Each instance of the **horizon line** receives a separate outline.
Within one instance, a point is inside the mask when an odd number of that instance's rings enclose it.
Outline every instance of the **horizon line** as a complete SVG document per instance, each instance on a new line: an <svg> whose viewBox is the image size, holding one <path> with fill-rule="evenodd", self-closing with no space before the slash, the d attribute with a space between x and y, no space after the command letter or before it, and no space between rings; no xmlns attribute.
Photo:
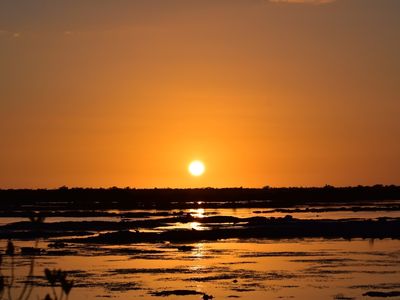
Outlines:
<svg viewBox="0 0 400 300"><path fill-rule="evenodd" d="M101 186L97 187L89 186L65 186L65 185L57 187L20 187L16 188L14 187L10 188L6 187L0 187L0 191L15 191L22 190L41 191L45 190L49 191L54 190L79 190L77 189L84 190L144 190L202 190L211 189L215 190L230 189L297 189L328 188L341 188L378 187L400 187L400 184L386 184L376 183L378 184L366 185L360 185L362 184L354 185L333 185L327 184L320 186L271 186L267 185L259 187L234 186L218 187L207 186L201 187L137 187L127 186L123 187L119 186L107 186L109 187Z"/></svg>

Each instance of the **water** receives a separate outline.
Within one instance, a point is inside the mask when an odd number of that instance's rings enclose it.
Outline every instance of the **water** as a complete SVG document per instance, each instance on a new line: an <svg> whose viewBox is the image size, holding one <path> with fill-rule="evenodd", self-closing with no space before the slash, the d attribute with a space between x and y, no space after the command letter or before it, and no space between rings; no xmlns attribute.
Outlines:
<svg viewBox="0 0 400 300"><path fill-rule="evenodd" d="M36 274L42 274L44 268L61 268L70 272L75 284L69 299L109 299L110 297L120 299L158 299L157 293L180 290L210 294L217 299L237 298L246 299L334 299L340 296L364 300L363 294L369 291L384 291L400 289L400 240L337 240L315 239L293 240L232 240L204 243L186 244L194 248L186 252L176 249L180 245L164 244L145 244L125 246L100 246L74 245L67 248L76 254L66 256L46 255L36 257ZM27 271L30 258L18 256L15 260L19 282ZM43 295L50 288L46 287L36 287L34 293ZM201 299L201 294L181 296L185 299ZM37 278L38 282L44 284L44 278ZM26 241L18 245L28 245ZM178 297L171 294L170 299Z"/></svg>
<svg viewBox="0 0 400 300"><path fill-rule="evenodd" d="M38 247L45 250L42 254L34 257L35 286L30 299L43 299L46 294L52 292L43 276L45 268L66 270L75 284L68 299L74 300L85 299L202 299L204 293L218 299L368 299L367 292L387 292L400 291L400 240L386 239L307 239L231 239L180 244L168 243L145 243L113 246L101 244L68 243L66 247L55 249L47 247L52 239L39 239ZM32 247L35 242L31 240L15 241L17 254L14 258L14 268L8 256L3 256L2 273L8 281L13 267L15 274L14 286L12 289L13 299L17 299L22 288L33 257L20 255L20 247ZM302 212L290 213L293 217L314 218L316 213L321 218L343 219L348 218L359 218L400 217L398 211L362 211L358 212L342 211L310 212L305 210ZM183 210L199 219L209 216L233 216L242 218L258 216L283 216L288 213L284 212L251 209L200 209ZM208 230L212 224L196 222L172 222L165 225L146 229L157 231L181 229ZM58 222L67 220L77 222L92 220L121 221L119 216L72 218L58 217L50 218L45 222ZM20 218L0 218L4 224L24 220ZM137 218L155 220L161 218L154 210L154 215ZM4 251L7 241L0 239L0 248ZM393 297L389 299L400 299L400 297Z"/></svg>
<svg viewBox="0 0 400 300"><path fill-rule="evenodd" d="M332 219L334 220L356 218L361 219L376 219L381 217L400 218L400 209L396 210L388 210L381 208L380 210L360 211L344 210L340 210L344 207L335 207L331 206L327 212L325 207L317 207L322 211L310 211L306 208L290 209L283 211L272 209L248 208L202 208L175 210L171 211L159 210L128 210L124 211L114 210L108 211L109 216L61 217L47 217L45 222L49 223L69 221L77 222L84 221L112 221L116 222L121 220L121 216L125 214L146 214L141 217L124 217L123 219L128 221L135 220L149 220L160 219L160 212L172 216L180 213L189 214L195 217L218 216L231 216L241 218L247 218L257 216L280 218L289 214L295 218L302 219ZM0 215L0 226L8 223L25 221L28 219L21 217L4 217Z"/></svg>

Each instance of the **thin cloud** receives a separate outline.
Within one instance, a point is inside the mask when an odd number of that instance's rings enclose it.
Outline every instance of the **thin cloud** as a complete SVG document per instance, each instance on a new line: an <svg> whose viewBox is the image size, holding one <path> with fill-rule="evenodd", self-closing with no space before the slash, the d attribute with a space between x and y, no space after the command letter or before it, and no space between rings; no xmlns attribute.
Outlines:
<svg viewBox="0 0 400 300"><path fill-rule="evenodd" d="M335 0L269 0L270 2L275 3L283 3L300 4L305 4L318 5L331 3L337 1Z"/></svg>
<svg viewBox="0 0 400 300"><path fill-rule="evenodd" d="M22 35L21 34L20 32L14 32L6 30L4 30L0 29L0 38L1 36L5 37L9 38L8 37L18 38Z"/></svg>

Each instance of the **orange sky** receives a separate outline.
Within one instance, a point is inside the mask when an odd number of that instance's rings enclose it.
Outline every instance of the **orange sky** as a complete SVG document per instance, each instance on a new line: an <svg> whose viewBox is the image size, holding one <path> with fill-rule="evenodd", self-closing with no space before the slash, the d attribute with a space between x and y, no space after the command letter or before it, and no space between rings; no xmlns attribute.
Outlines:
<svg viewBox="0 0 400 300"><path fill-rule="evenodd" d="M2 0L0 4L0 188L26 188L69 186L193 187L206 186L304 186L374 184L400 184L400 0L303 0L272 1L264 0L106 0L58 1ZM188 174L187 165L194 159L202 159L208 168L203 176L195 178Z"/></svg>

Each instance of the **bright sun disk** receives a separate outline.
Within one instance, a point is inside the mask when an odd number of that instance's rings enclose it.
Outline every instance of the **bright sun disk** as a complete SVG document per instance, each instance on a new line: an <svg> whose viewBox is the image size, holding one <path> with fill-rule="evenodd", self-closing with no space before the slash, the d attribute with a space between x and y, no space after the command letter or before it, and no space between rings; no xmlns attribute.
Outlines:
<svg viewBox="0 0 400 300"><path fill-rule="evenodd" d="M188 169L189 173L194 176L199 176L203 174L205 170L205 166L204 166L203 162L199 161L200 160L195 160L190 163Z"/></svg>

